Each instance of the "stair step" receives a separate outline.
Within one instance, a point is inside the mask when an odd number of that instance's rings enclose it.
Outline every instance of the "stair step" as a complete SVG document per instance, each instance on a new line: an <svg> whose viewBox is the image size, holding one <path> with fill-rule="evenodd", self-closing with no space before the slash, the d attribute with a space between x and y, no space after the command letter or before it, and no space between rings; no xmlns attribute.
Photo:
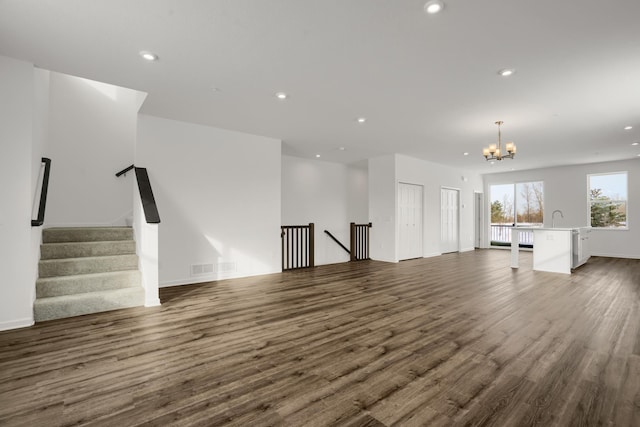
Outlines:
<svg viewBox="0 0 640 427"><path fill-rule="evenodd" d="M36 298L42 298L101 291L141 286L141 273L137 270L122 271L65 276L42 278L37 279L36 284Z"/></svg>
<svg viewBox="0 0 640 427"><path fill-rule="evenodd" d="M138 257L134 254L127 254L123 255L116 255L93 257L87 257L59 259L41 260L39 263L39 278L59 276L64 276L128 270L137 270L138 266Z"/></svg>
<svg viewBox="0 0 640 427"><path fill-rule="evenodd" d="M61 296L37 299L34 303L34 316L36 322L76 316L144 305L144 291L142 287L128 288Z"/></svg>
<svg viewBox="0 0 640 427"><path fill-rule="evenodd" d="M100 241L133 240L133 229L130 227L62 227L58 228L50 228L44 229L42 237L43 243L79 242Z"/></svg>
<svg viewBox="0 0 640 427"><path fill-rule="evenodd" d="M85 257L89 257L126 254L135 254L136 248L134 240L119 240L115 241L74 242L56 243L48 243L41 245L41 260L52 259L72 258Z"/></svg>

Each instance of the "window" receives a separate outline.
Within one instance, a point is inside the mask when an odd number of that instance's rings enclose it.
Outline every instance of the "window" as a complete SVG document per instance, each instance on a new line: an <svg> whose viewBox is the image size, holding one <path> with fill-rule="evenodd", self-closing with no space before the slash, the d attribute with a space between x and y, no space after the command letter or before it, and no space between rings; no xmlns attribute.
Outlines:
<svg viewBox="0 0 640 427"><path fill-rule="evenodd" d="M590 221L591 226L595 228L627 229L627 172L616 172L618 173L596 174L588 175L589 192L588 195L589 199Z"/></svg>
<svg viewBox="0 0 640 427"><path fill-rule="evenodd" d="M544 212L543 193L543 181L510 184L490 185L491 215L491 246L510 246L511 238L511 230L514 226L541 227L543 223ZM522 246L531 247L533 243L532 233L521 233Z"/></svg>

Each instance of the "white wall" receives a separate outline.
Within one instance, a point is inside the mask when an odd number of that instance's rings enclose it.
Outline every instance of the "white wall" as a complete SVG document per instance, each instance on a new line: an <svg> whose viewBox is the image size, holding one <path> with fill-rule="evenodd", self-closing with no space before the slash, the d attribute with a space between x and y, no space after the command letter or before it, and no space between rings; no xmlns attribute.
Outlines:
<svg viewBox="0 0 640 427"><path fill-rule="evenodd" d="M34 110L34 73L32 64L0 56L0 201L0 296L0 330L16 328L33 324L32 302L35 285L31 246L32 234L30 223L31 219L33 186L32 177L32 146Z"/></svg>
<svg viewBox="0 0 640 427"><path fill-rule="evenodd" d="M396 154L369 159L369 202L370 216L374 225L372 229L372 259L394 262L398 262L397 199L398 183L420 184L424 188L423 201L423 257L440 255L440 193L442 187L455 188L460 190L460 251L474 250L474 191L482 191L482 179L479 175L410 157Z"/></svg>
<svg viewBox="0 0 640 427"><path fill-rule="evenodd" d="M140 104L141 92L58 73L50 72L49 140L46 153L52 160L51 178L46 220L46 226L124 225L129 222L132 214L132 185L128 179L115 177L115 173L133 163L136 132L137 114Z"/></svg>
<svg viewBox="0 0 640 427"><path fill-rule="evenodd" d="M396 251L397 243L397 192L396 155L388 155L369 159L368 163L369 193L369 218L372 223L371 236L370 257L375 260L397 262L398 258Z"/></svg>
<svg viewBox="0 0 640 427"><path fill-rule="evenodd" d="M147 168L161 219L159 227L159 285L164 286L271 273L280 271L281 180L281 144L279 140L143 115L139 115L138 134L135 157L135 165ZM220 269L204 275L191 275L191 264L212 264Z"/></svg>
<svg viewBox="0 0 640 427"><path fill-rule="evenodd" d="M323 231L328 230L344 245L349 249L350 241L350 222L368 223L367 190L367 170L362 165L353 166L287 156L282 156L282 225L303 225L311 222L315 223L315 265L321 265L349 261L349 255Z"/></svg>
<svg viewBox="0 0 640 427"><path fill-rule="evenodd" d="M49 113L50 71L38 68L34 68L34 98L33 119L32 123L33 129L31 161L31 184L32 218L36 219L38 214L44 169L42 161L48 145L49 117ZM31 301L35 300L35 283L38 276L38 264L40 257L40 247L42 239L42 227L31 227L31 258L32 274L30 279L33 284L31 291ZM45 208L45 220L47 211Z"/></svg>
<svg viewBox="0 0 640 427"><path fill-rule="evenodd" d="M640 222L639 218L640 206L640 158L631 160L583 165L558 167L497 174L488 174L484 176L485 196L485 211L489 212L490 201L489 196L489 186L495 184L534 181L544 181L544 210L545 214L544 223L545 227L551 227L551 212L559 208L563 213L565 218L556 217L556 226L563 227L573 227L588 226L590 222L587 192L588 188L587 179L587 174L628 171L628 208L629 230L616 230L594 229L590 236L590 247L593 255L630 258L640 258ZM487 215L487 221L491 218Z"/></svg>
<svg viewBox="0 0 640 427"><path fill-rule="evenodd" d="M470 174L462 170L453 168L403 155L397 155L396 160L397 171L396 176L398 182L422 185L424 189L423 206L424 215L423 230L423 257L441 255L440 243L441 239L440 220L441 212L440 207L441 187L460 189L460 207L459 211L460 239L460 251L474 250L474 191L482 191L482 179L480 175Z"/></svg>

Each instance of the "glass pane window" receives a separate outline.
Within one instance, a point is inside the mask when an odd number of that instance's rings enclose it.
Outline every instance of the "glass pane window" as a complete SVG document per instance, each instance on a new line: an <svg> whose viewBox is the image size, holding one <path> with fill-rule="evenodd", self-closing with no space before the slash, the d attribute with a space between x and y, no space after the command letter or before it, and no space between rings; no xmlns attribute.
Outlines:
<svg viewBox="0 0 640 427"><path fill-rule="evenodd" d="M543 213L544 209L543 196L543 182L538 182L528 182L516 184L516 201L517 213L516 224L523 226L543 226Z"/></svg>
<svg viewBox="0 0 640 427"><path fill-rule="evenodd" d="M589 190L588 197L589 198L590 222L591 226L595 228L624 229L628 228L627 219L628 212L627 185L627 172L615 172L617 173L597 174L588 175Z"/></svg>
<svg viewBox="0 0 640 427"><path fill-rule="evenodd" d="M544 212L543 191L543 181L490 185L491 216L490 227L490 241L492 246L511 246L511 228L516 227L541 227L543 223ZM533 247L533 232L521 232L521 247Z"/></svg>

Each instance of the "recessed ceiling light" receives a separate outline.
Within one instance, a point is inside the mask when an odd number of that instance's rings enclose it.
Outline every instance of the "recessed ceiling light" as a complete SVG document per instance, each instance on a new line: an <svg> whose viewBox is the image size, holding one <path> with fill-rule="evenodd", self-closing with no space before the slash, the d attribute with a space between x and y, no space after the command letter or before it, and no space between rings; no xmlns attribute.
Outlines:
<svg viewBox="0 0 640 427"><path fill-rule="evenodd" d="M211 87L212 92L219 92L221 91L220 88L216 87Z"/></svg>
<svg viewBox="0 0 640 427"><path fill-rule="evenodd" d="M439 12L443 9L444 5L442 1L438 0L432 0L428 2L424 5L424 9L426 13L431 14L435 14Z"/></svg>
<svg viewBox="0 0 640 427"><path fill-rule="evenodd" d="M289 96L285 93L283 92L279 92L274 95L279 99L283 100L287 98Z"/></svg>
<svg viewBox="0 0 640 427"><path fill-rule="evenodd" d="M362 123L366 122L367 119L364 117L359 117L358 119L357 117L357 121L358 123Z"/></svg>
<svg viewBox="0 0 640 427"><path fill-rule="evenodd" d="M158 60L158 56L148 51L140 51L139 54L142 58L148 61L154 61Z"/></svg>
<svg viewBox="0 0 640 427"><path fill-rule="evenodd" d="M468 152L464 152L463 154L464 156L468 156L470 154Z"/></svg>
<svg viewBox="0 0 640 427"><path fill-rule="evenodd" d="M624 130L630 130L634 127L630 126L626 126L625 128L624 126Z"/></svg>
<svg viewBox="0 0 640 427"><path fill-rule="evenodd" d="M320 154L316 154L315 156L316 158L320 158L322 156Z"/></svg>
<svg viewBox="0 0 640 427"><path fill-rule="evenodd" d="M640 144L639 142L635 142L630 145L635 146L636 146Z"/></svg>
<svg viewBox="0 0 640 427"><path fill-rule="evenodd" d="M508 77L514 74L516 70L512 69L502 69L498 71L498 74L503 77Z"/></svg>
<svg viewBox="0 0 640 427"><path fill-rule="evenodd" d="M340 152L341 151L345 151L345 147L339 147Z"/></svg>

